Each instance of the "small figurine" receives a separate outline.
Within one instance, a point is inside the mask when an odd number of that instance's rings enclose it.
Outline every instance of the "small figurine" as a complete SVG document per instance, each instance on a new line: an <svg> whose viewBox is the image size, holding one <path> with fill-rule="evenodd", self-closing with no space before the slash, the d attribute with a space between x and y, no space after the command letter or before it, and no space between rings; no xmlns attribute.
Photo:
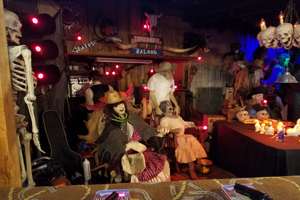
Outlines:
<svg viewBox="0 0 300 200"><path fill-rule="evenodd" d="M262 134L265 134L265 123L262 123L261 126L260 132L258 133Z"/></svg>
<svg viewBox="0 0 300 200"><path fill-rule="evenodd" d="M261 126L259 120L255 120L255 132L260 132L261 130Z"/></svg>
<svg viewBox="0 0 300 200"><path fill-rule="evenodd" d="M300 119L298 119L296 125L292 128L288 128L287 131L287 135L290 136L300 136Z"/></svg>
<svg viewBox="0 0 300 200"><path fill-rule="evenodd" d="M283 129L282 131L278 132L277 137L277 141L282 142L284 142L285 134Z"/></svg>
<svg viewBox="0 0 300 200"><path fill-rule="evenodd" d="M284 131L285 126L284 126L283 122L278 122L276 129L277 134L283 131Z"/></svg>
<svg viewBox="0 0 300 200"><path fill-rule="evenodd" d="M266 123L265 130L265 134L268 135L274 135L275 129L274 129L271 121L270 121Z"/></svg>

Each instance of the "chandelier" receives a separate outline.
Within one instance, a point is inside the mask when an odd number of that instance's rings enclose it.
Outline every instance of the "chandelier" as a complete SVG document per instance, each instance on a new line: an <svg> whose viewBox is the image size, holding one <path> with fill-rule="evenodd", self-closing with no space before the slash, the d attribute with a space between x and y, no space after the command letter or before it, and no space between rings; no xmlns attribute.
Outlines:
<svg viewBox="0 0 300 200"><path fill-rule="evenodd" d="M271 26L267 27L264 19L262 19L260 23L260 27L261 31L258 33L257 38L259 42L260 46L263 46L267 48L281 48L290 49L293 47L300 48L300 27L298 15L295 4L294 0L290 0L284 12L281 12L279 16L279 24L277 27Z"/></svg>

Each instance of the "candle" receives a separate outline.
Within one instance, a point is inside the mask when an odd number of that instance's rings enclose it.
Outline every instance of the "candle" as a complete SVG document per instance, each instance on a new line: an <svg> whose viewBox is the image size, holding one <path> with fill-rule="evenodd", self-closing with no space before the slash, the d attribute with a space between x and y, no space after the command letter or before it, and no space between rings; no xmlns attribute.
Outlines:
<svg viewBox="0 0 300 200"><path fill-rule="evenodd" d="M282 11L281 11L279 16L279 20L280 24L283 24L284 22L284 16Z"/></svg>
<svg viewBox="0 0 300 200"><path fill-rule="evenodd" d="M262 17L260 24L261 31L266 30L266 24L264 19Z"/></svg>

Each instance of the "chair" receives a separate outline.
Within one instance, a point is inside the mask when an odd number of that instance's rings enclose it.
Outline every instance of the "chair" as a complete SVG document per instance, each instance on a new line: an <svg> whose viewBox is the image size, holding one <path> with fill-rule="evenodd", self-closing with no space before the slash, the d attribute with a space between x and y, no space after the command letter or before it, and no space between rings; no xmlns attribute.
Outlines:
<svg viewBox="0 0 300 200"><path fill-rule="evenodd" d="M43 113L42 117L44 129L50 146L51 154L50 152L50 157L61 163L66 172L68 176L69 177L73 177L78 173L82 174L82 159L80 155L72 150L69 145L66 136L65 130L60 118L58 114L55 110L48 110Z"/></svg>

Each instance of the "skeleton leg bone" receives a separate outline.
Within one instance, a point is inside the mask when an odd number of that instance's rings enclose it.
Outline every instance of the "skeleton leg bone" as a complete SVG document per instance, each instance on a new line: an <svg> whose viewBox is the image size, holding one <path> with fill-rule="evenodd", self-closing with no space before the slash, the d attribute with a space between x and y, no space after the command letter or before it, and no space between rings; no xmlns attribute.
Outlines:
<svg viewBox="0 0 300 200"><path fill-rule="evenodd" d="M26 128L23 128L19 131L22 131L23 141L24 146L25 148L25 152L26 168L28 180L28 185L30 186L34 186L35 184L34 179L33 181L32 170L31 154L30 147L30 142L32 139L32 134L27 132Z"/></svg>
<svg viewBox="0 0 300 200"><path fill-rule="evenodd" d="M26 171L25 167L23 154L21 145L20 140L20 134L17 138L17 142L19 150L20 163L21 171L21 180L23 184L24 182L25 181L27 177L26 175Z"/></svg>

